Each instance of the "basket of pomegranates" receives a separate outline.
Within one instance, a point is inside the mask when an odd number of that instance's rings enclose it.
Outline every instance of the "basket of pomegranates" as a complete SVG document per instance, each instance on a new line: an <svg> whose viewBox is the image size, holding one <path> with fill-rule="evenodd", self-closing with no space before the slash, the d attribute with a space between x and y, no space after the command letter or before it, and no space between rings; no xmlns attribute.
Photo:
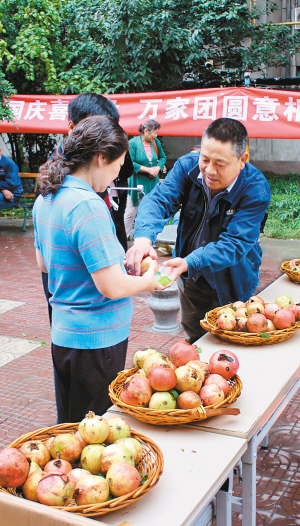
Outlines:
<svg viewBox="0 0 300 526"><path fill-rule="evenodd" d="M109 387L109 394L112 402L123 411L143 422L156 425L181 425L224 414L239 415L239 408L229 407L240 395L242 388L242 382L236 374L239 366L238 360L234 353L219 351L213 354L208 363L200 361L198 348L185 342L178 342L170 349L168 356L153 349L139 350L134 355L134 368L120 372L116 378Z"/></svg>
<svg viewBox="0 0 300 526"><path fill-rule="evenodd" d="M280 270L288 276L290 280L296 283L300 283L300 259L292 259L294 260L289 260L282 263L280 269Z"/></svg>
<svg viewBox="0 0 300 526"><path fill-rule="evenodd" d="M261 297L257 296L253 296L246 302L238 301L232 304L217 308L206 313L205 319L200 321L202 327L216 336L228 342L240 345L264 345L278 343L291 337L300 327L300 304L295 304L292 298L286 295L277 297L274 302L265 303Z"/></svg>
<svg viewBox="0 0 300 526"><path fill-rule="evenodd" d="M158 482L163 470L163 455L159 447L149 438L131 429L127 421L119 416L106 419L89 412L79 424L63 424L41 429L22 436L0 452L0 491L87 517L96 517L125 507L141 498Z"/></svg>

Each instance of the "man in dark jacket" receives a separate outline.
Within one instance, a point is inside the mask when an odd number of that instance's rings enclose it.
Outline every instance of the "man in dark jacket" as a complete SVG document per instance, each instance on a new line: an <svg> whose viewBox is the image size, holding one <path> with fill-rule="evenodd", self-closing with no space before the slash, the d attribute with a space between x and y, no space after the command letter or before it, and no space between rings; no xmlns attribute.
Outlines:
<svg viewBox="0 0 300 526"><path fill-rule="evenodd" d="M15 206L18 204L20 197L22 193L22 187L21 180L19 174L19 169L16 163L11 159L2 155L2 151L0 148L0 208L10 208Z"/></svg>
<svg viewBox="0 0 300 526"><path fill-rule="evenodd" d="M152 246L158 233L162 231L166 219L174 215L181 208L176 241L173 258L164 264L170 268L172 278L177 279L181 304L181 322L188 337L188 341L192 343L205 333L199 322L208 311L222 305L239 300L246 301L254 292L258 284L262 252L259 242L260 227L270 200L270 189L267 181L262 173L247 161L247 131L243 124L233 119L221 118L211 123L203 134L200 154L191 152L178 160L163 182L156 186L151 193L143 198L135 224L133 247L127 253L127 264L132 273L139 274L141 259L148 254L156 258L156 253Z"/></svg>

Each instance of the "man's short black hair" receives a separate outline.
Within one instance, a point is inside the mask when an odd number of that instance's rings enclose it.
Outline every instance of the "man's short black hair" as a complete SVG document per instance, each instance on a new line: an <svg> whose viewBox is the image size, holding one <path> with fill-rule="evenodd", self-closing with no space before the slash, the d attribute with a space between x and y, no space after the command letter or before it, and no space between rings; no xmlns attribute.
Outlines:
<svg viewBox="0 0 300 526"><path fill-rule="evenodd" d="M247 144L248 134L246 129L244 125L240 122L234 119L228 118L219 118L211 123L206 129L203 135L203 140L205 137L210 138L214 138L214 139L224 143L228 142L232 142L232 150L233 154L240 158L246 150Z"/></svg>
<svg viewBox="0 0 300 526"><path fill-rule="evenodd" d="M100 115L106 115L111 117L118 122L119 120L119 114L117 109L114 103L108 98L98 94L94 93L83 93L71 100L68 106L68 117L75 125L79 122L85 118L89 116Z"/></svg>

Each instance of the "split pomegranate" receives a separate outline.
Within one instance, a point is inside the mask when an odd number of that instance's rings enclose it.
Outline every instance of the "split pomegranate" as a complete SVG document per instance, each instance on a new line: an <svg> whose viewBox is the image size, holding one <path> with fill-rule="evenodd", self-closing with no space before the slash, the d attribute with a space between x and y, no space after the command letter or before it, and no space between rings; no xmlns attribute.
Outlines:
<svg viewBox="0 0 300 526"><path fill-rule="evenodd" d="M228 350L221 350L214 353L211 357L209 362L211 366L211 370L212 374L216 373L221 375L227 380L229 379L237 373L239 366L239 362L237 356L233 353Z"/></svg>

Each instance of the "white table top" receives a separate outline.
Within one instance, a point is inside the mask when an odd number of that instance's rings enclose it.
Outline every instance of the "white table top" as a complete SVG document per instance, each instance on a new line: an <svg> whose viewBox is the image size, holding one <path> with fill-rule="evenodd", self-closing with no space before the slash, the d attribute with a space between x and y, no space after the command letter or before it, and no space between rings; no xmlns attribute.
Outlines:
<svg viewBox="0 0 300 526"><path fill-rule="evenodd" d="M124 523L133 526L164 526L168 525L177 526L188 526L211 500L247 448L247 444L245 439L220 435L215 433L200 433L196 430L184 427L164 426L154 426L142 423L131 417L122 413L123 417L128 421L133 429L148 436L159 445L162 450L164 458L164 471L156 486L137 502L121 510L106 515L100 520L112 526L119 526ZM108 411L107 416L113 416Z"/></svg>
<svg viewBox="0 0 300 526"><path fill-rule="evenodd" d="M300 376L300 329L288 340L276 344L259 346L240 346L228 343L208 333L198 340L197 344L202 348L201 360L208 361L212 354L219 350L226 349L235 353L239 359L240 367L238 373L243 383L243 388L240 396L232 406L240 408L241 413L237 416L221 416L206 420L200 425L201 429L250 439L265 424L291 387ZM280 295L286 294L292 297L295 303L300 302L300 286L290 281L287 276L284 275L259 294L265 301L272 302Z"/></svg>

